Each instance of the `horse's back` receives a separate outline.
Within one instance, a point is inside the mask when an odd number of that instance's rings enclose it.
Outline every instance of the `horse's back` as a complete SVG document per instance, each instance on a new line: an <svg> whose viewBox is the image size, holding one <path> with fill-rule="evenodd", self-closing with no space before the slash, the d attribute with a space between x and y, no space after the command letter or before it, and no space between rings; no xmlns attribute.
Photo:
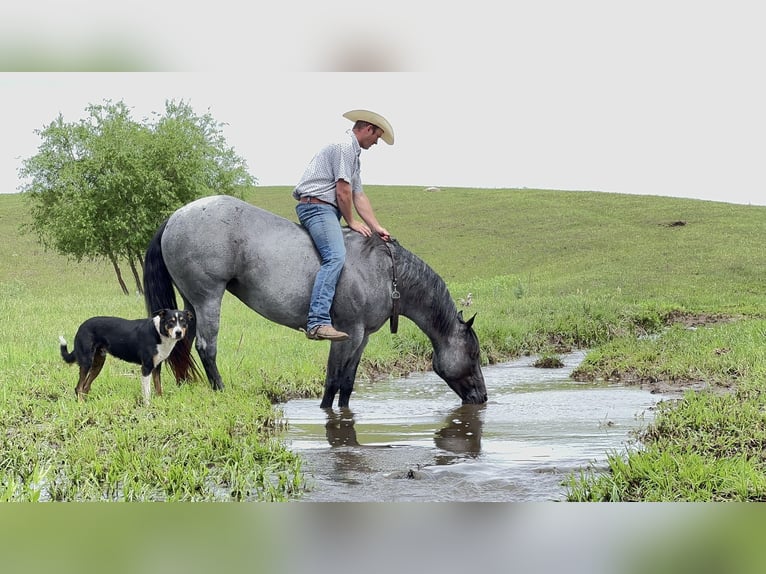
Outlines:
<svg viewBox="0 0 766 574"><path fill-rule="evenodd" d="M202 244L225 244L228 239L262 241L272 235L295 242L305 242L306 237L295 233L297 224L285 218L246 202L233 196L220 195L200 198L178 209L169 219L164 237L178 236Z"/></svg>

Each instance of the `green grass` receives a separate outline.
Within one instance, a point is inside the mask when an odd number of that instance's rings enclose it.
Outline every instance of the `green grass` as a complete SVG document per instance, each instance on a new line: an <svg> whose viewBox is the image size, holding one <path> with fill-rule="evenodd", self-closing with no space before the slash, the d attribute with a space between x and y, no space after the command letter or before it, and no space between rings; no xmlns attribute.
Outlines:
<svg viewBox="0 0 766 574"><path fill-rule="evenodd" d="M761 500L766 473L761 457L761 391L766 380L763 345L766 328L763 301L766 264L760 243L766 229L766 208L671 198L562 191L449 189L429 194L418 187L369 187L368 191L380 220L403 245L427 261L447 282L455 300L470 293L485 364L529 353L551 354L573 347L590 349L578 377L666 382L678 386L703 381L711 392L685 394L683 400L664 405L640 438L640 447L610 457L609 473L586 473L569 481L570 500ZM0 429L0 500L287 500L304 486L299 460L274 437L282 421L278 403L294 396L318 397L321 391L327 348L307 342L293 331L267 322L228 295L224 300L218 362L227 387L225 393L213 393L205 383L176 386L166 372L163 397L142 407L137 368L110 358L85 404L74 401L76 367L65 366L58 353L58 334L71 341L79 322L98 313L140 318L145 313L140 295L122 296L110 265L99 262L73 263L45 251L29 236L18 234L27 210L22 195L0 196L0 316L4 321L4 341L0 348L0 407L4 414ZM425 336L405 318L396 337L383 330L372 336L358 374L364 378L428 368L430 347ZM289 187L257 188L246 194L247 200L296 221ZM673 322L679 317L717 317L717 321L690 329Z"/></svg>
<svg viewBox="0 0 766 574"><path fill-rule="evenodd" d="M763 447L766 442L766 401L761 388L755 389L749 383L735 393L721 396L709 393L687 392L681 403L661 403L656 423L643 436L649 447L625 457L617 452L609 457L610 474L598 476L582 476L570 482L570 500L649 501L717 501L721 500L766 501L766 482Z"/></svg>

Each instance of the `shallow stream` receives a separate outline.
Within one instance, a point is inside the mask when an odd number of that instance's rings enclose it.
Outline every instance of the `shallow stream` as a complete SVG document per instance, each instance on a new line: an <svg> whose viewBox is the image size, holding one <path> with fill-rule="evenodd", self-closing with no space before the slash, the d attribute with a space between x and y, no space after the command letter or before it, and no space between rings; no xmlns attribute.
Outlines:
<svg viewBox="0 0 766 574"><path fill-rule="evenodd" d="M635 448L634 431L651 423L654 405L665 397L635 387L612 384L575 382L569 375L585 355L582 351L563 356L564 368L542 369L533 367L535 356L483 368L489 399L485 406L461 405L458 398L435 373L415 374L405 378L356 383L350 409L319 409L319 399L289 400L283 407L288 426L285 438L291 449L302 456L309 489L300 499L307 501L363 501L367 502L414 501L539 501L565 500L566 487L562 484L571 473L606 469L607 455Z"/></svg>

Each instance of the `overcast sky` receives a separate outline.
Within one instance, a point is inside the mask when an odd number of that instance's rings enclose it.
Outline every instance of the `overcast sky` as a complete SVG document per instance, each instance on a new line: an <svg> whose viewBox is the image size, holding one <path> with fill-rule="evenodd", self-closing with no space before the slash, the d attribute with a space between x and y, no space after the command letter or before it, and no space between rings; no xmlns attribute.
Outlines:
<svg viewBox="0 0 766 574"><path fill-rule="evenodd" d="M432 28L423 28L426 41L414 27L384 28L400 35L395 47L366 42L363 56L383 69L426 69L421 73L302 73L300 69L355 69L336 56L359 38L346 34L337 42L321 43L329 66L307 57L281 72L257 58L252 68L243 65L249 57L215 68L201 57L197 71L186 73L0 73L0 192L16 191L20 159L35 155L40 139L33 133L62 113L66 122L79 120L89 103L124 100L139 121L155 112L163 112L165 99L185 99L199 114L207 112L226 125L224 135L262 185L294 185L317 148L351 126L340 114L352 108L369 108L385 116L395 128L396 145L379 144L362 155L363 183L426 186L521 187L662 195L766 205L766 87L762 78L766 39L751 4L735 1L714 9L703 3L659 3L655 8L606 12L511 10L503 23L489 15L467 43L459 33L460 15L442 21L444 36L439 59L433 58L432 43L438 38ZM177 69L195 69L183 56L175 53ZM280 44L270 44L278 62ZM596 3L606 8L616 3Z"/></svg>

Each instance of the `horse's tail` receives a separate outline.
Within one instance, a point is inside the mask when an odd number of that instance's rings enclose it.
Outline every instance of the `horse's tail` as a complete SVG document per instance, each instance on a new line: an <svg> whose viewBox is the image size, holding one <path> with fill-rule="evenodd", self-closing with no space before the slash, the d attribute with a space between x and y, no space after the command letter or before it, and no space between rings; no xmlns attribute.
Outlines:
<svg viewBox="0 0 766 574"><path fill-rule="evenodd" d="M151 317L155 311L162 309L178 309L173 281L166 266L162 252L161 241L167 223L166 219L158 229L151 241L147 249L144 262L143 288L147 313ZM192 379L197 380L203 380L201 371L191 353L192 344L196 334L196 313L191 309L194 315L186 336L175 345L167 361L177 381Z"/></svg>

